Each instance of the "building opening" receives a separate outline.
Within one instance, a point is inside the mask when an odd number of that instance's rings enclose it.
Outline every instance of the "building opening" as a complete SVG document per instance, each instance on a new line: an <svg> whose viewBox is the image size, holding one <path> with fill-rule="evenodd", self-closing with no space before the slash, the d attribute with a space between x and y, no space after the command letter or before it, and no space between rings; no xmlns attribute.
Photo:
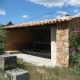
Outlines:
<svg viewBox="0 0 80 80"><path fill-rule="evenodd" d="M50 32L50 28L45 28L47 29L43 28L32 28L30 29L33 35L29 37L32 37L34 39L30 42L25 44L25 46L23 47L24 48L20 50L25 53L30 54L37 56L48 58L51 58L51 43ZM26 35L26 37L27 37L27 36Z"/></svg>

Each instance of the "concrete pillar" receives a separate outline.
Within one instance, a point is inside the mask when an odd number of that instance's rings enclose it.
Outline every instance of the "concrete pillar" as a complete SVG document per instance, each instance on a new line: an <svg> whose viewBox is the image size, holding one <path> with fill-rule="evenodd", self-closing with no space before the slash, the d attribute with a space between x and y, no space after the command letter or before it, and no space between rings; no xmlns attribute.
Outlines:
<svg viewBox="0 0 80 80"><path fill-rule="evenodd" d="M53 67L57 66L56 65L56 27L51 27L51 62Z"/></svg>

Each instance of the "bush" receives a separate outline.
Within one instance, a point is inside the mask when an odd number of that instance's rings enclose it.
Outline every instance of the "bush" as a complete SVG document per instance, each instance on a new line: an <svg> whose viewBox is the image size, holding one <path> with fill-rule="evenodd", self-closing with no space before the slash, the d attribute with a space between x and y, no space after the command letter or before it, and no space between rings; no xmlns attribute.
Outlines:
<svg viewBox="0 0 80 80"><path fill-rule="evenodd" d="M11 76L7 74L6 75L6 71L4 69L0 68L0 80L11 80Z"/></svg>
<svg viewBox="0 0 80 80"><path fill-rule="evenodd" d="M80 67L80 30L77 30L71 33L70 34L70 40L69 38L70 44L70 65L72 66L76 66Z"/></svg>
<svg viewBox="0 0 80 80"><path fill-rule="evenodd" d="M2 25L0 25L0 54L4 53L5 47L6 43L5 45L6 41L6 31L4 30L3 29Z"/></svg>
<svg viewBox="0 0 80 80"><path fill-rule="evenodd" d="M80 68L76 66L74 66L74 67L70 69L71 73L75 75L80 75Z"/></svg>

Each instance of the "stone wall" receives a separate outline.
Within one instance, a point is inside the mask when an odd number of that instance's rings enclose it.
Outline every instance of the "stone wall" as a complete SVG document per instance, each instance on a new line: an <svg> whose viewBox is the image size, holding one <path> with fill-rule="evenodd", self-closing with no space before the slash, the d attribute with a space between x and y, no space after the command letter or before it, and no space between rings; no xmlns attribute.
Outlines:
<svg viewBox="0 0 80 80"><path fill-rule="evenodd" d="M63 67L66 66L64 67L68 66L69 62L68 63L69 59L69 43L68 39L69 37L68 32L69 34L68 22L65 22L61 23L57 23L57 29L56 34L56 38L57 52L57 59L56 57L57 61L57 66L61 66Z"/></svg>
<svg viewBox="0 0 80 80"><path fill-rule="evenodd" d="M72 19L69 23L69 33L76 30L80 30L80 17Z"/></svg>
<svg viewBox="0 0 80 80"><path fill-rule="evenodd" d="M57 23L56 37L56 48L57 46L56 51L57 49L56 54L56 65L58 66L65 67L69 66L69 33L76 30L80 30L80 18L78 17L76 18L75 18L71 20L68 22Z"/></svg>

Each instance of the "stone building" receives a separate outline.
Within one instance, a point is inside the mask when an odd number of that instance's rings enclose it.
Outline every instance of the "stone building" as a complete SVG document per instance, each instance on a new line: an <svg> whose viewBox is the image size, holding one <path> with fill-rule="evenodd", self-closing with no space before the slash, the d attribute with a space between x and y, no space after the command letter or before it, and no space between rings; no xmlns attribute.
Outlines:
<svg viewBox="0 0 80 80"><path fill-rule="evenodd" d="M53 66L63 66L61 67L68 66L69 64L69 34L70 32L80 28L80 16L64 16L62 17L61 17L54 19L40 21L34 22L25 23L13 25L4 27L4 30L5 28L8 32L7 37L7 41L8 39L6 50L19 50L23 49L37 51L46 51L46 56L47 54L47 50L51 56L51 62Z"/></svg>

